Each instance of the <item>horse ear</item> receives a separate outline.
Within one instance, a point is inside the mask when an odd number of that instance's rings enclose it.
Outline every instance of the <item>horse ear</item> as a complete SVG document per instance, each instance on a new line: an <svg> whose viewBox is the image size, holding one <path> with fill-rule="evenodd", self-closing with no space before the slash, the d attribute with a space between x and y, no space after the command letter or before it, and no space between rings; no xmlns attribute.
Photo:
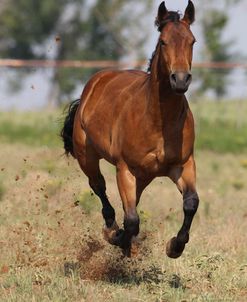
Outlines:
<svg viewBox="0 0 247 302"><path fill-rule="evenodd" d="M164 0L163 3L162 1L158 9L158 13L155 21L155 25L157 26L159 31L160 31L160 26L163 20L164 20L168 13L168 11L165 5L165 4Z"/></svg>
<svg viewBox="0 0 247 302"><path fill-rule="evenodd" d="M182 20L185 22L189 25L190 25L194 22L195 18L195 9L194 5L191 0L189 0L187 8L186 8L184 16Z"/></svg>

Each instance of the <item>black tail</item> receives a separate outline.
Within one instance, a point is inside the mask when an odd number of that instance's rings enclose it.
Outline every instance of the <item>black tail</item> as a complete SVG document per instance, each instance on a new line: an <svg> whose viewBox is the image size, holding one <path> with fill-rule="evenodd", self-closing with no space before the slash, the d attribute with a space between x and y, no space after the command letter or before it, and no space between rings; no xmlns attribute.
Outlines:
<svg viewBox="0 0 247 302"><path fill-rule="evenodd" d="M64 122L64 125L62 129L60 134L62 139L64 143L65 154L68 156L70 153L73 157L74 156L73 147L73 139L72 141L73 133L73 128L75 115L80 102L80 100L79 99L74 101L69 105Z"/></svg>

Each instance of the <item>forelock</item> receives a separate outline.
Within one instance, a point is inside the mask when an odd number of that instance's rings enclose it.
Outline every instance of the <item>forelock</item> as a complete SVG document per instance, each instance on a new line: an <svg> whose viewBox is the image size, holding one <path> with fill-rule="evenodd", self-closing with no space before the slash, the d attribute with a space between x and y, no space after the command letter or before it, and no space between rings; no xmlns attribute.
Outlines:
<svg viewBox="0 0 247 302"><path fill-rule="evenodd" d="M179 22L181 18L181 14L177 11L178 12L173 11L169 11L166 17L160 22L156 19L155 24L158 28L158 32L159 31L161 32L164 27L170 22L177 23Z"/></svg>

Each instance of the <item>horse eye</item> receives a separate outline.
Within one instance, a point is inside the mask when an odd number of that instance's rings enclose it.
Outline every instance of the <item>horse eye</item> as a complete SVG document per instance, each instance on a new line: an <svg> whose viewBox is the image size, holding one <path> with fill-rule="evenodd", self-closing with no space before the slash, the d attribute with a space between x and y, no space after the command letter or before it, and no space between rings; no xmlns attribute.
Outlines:
<svg viewBox="0 0 247 302"><path fill-rule="evenodd" d="M162 40L161 40L161 45L164 46L168 44L164 41Z"/></svg>

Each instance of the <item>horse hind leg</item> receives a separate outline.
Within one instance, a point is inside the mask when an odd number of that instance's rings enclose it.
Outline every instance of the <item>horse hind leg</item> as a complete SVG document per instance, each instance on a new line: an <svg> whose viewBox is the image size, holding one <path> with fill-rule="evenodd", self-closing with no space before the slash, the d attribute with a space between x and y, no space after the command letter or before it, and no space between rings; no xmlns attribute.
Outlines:
<svg viewBox="0 0 247 302"><path fill-rule="evenodd" d="M109 243L114 244L114 240L116 233L117 232L119 228L116 222L115 217L115 211L111 204L110 203L108 198L106 194L106 187L105 180L99 169L99 161L100 160L96 159L94 161L90 161L90 163L87 159L87 166L81 167L84 172L88 177L90 186L96 195L100 198L102 205L102 214L105 221L105 226L103 230L104 239L109 242Z"/></svg>
<svg viewBox="0 0 247 302"><path fill-rule="evenodd" d="M111 204L110 203L108 198L106 194L106 187L105 180L99 169L99 161L94 163L96 166L94 170L90 169L90 173L87 174L89 179L89 184L92 189L96 195L100 198L102 205L102 214L105 221L105 225L103 229L103 233L104 239L110 243L111 244L115 244L114 240L116 236L116 233L119 229L115 219L115 211Z"/></svg>
<svg viewBox="0 0 247 302"><path fill-rule="evenodd" d="M119 228L115 220L115 210L111 205L106 194L106 185L105 180L100 170L99 163L99 157L97 153L91 145L87 144L86 133L82 130L80 133L80 139L74 139L74 151L79 164L83 172L85 173L89 180L89 184L95 194L100 198L102 205L102 214L105 221L105 226L103 229L103 233L104 237L109 243L114 244L115 233L119 230ZM81 142L78 145L77 141Z"/></svg>

